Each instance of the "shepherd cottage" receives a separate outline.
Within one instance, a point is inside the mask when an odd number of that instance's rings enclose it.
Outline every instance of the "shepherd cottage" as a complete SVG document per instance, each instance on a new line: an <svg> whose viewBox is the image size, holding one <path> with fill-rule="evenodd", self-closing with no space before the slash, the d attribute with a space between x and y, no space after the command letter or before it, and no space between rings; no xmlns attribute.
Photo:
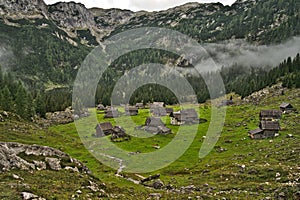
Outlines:
<svg viewBox="0 0 300 200"><path fill-rule="evenodd" d="M103 123L97 124L95 128L96 130L96 134L93 136L97 137L101 137L112 134L113 132L113 127L111 123L109 122L105 122Z"/></svg>
<svg viewBox="0 0 300 200"><path fill-rule="evenodd" d="M104 118L115 118L119 117L119 114L118 109L112 108L108 109L110 110L105 111L106 114L105 114Z"/></svg>
<svg viewBox="0 0 300 200"><path fill-rule="evenodd" d="M127 106L125 108L125 114L128 116L133 116L138 115L138 108L137 107Z"/></svg>
<svg viewBox="0 0 300 200"><path fill-rule="evenodd" d="M282 103L280 106L280 110L284 113L289 113L295 111L295 108L289 103Z"/></svg>
<svg viewBox="0 0 300 200"><path fill-rule="evenodd" d="M192 124L196 124L200 122L199 121L198 115L195 109L187 109L176 112L172 112L170 115L171 119L171 124L174 125Z"/></svg>
<svg viewBox="0 0 300 200"><path fill-rule="evenodd" d="M143 128L145 131L150 132L154 134L167 134L171 133L171 129L167 128L160 118L156 117L149 117L146 119L145 126Z"/></svg>
<svg viewBox="0 0 300 200"><path fill-rule="evenodd" d="M259 128L251 131L249 131L249 136L253 139L262 139L275 137L275 134L279 132L280 128L280 125L278 121L261 121L260 124Z"/></svg>

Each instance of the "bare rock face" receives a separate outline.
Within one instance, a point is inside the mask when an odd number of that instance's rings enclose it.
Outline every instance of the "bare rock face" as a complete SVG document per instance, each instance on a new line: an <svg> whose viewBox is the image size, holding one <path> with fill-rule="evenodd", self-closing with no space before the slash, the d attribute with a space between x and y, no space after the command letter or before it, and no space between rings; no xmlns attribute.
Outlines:
<svg viewBox="0 0 300 200"><path fill-rule="evenodd" d="M51 18L57 22L59 26L66 28L70 30L79 29L84 29L95 28L96 26L93 15L83 4L71 2L65 3L67 2L60 2L49 6L49 11Z"/></svg>
<svg viewBox="0 0 300 200"><path fill-rule="evenodd" d="M0 143L0 172L8 171L12 169L29 170L43 170L48 169L57 171L63 169L68 169L73 168L82 173L86 174L90 174L90 170L82 163L76 159L72 158L67 154L51 147L35 145L28 145L17 143Z"/></svg>
<svg viewBox="0 0 300 200"><path fill-rule="evenodd" d="M8 0L10 1L4 0L0 0L0 15L4 15L7 17L20 19L23 18L41 18L45 17L48 18L48 10L47 6L44 2L43 0Z"/></svg>

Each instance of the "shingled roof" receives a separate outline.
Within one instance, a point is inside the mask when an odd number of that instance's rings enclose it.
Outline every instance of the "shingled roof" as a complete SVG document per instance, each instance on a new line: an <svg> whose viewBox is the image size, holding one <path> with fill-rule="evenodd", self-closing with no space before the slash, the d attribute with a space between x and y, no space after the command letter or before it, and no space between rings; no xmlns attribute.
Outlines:
<svg viewBox="0 0 300 200"><path fill-rule="evenodd" d="M157 117L149 117L146 119L145 126L154 126L156 127L161 126L165 126L161 119Z"/></svg>
<svg viewBox="0 0 300 200"><path fill-rule="evenodd" d="M280 119L282 115L282 112L279 110L261 110L260 113L260 117L261 117L265 118L263 117L269 118L269 117L271 118Z"/></svg>
<svg viewBox="0 0 300 200"><path fill-rule="evenodd" d="M252 130L248 132L249 134L253 135L262 133L264 131L262 129L258 128L259 129Z"/></svg>
<svg viewBox="0 0 300 200"><path fill-rule="evenodd" d="M101 128L102 131L105 131L113 129L113 127L111 123L109 122L102 122L104 123L96 124L98 125L94 128L99 128L97 127Z"/></svg>

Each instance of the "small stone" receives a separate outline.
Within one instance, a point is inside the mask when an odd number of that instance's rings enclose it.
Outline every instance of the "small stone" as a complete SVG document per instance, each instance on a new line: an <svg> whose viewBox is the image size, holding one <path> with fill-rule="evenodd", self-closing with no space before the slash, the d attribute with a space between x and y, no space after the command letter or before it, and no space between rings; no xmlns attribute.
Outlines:
<svg viewBox="0 0 300 200"><path fill-rule="evenodd" d="M19 179L21 178L17 175L14 174L11 176L15 179Z"/></svg>
<svg viewBox="0 0 300 200"><path fill-rule="evenodd" d="M82 194L82 191L81 190L77 190L76 193L78 194Z"/></svg>
<svg viewBox="0 0 300 200"><path fill-rule="evenodd" d="M45 170L47 167L45 162L41 161L33 161L33 162L36 167L36 169L40 171L41 170Z"/></svg>
<svg viewBox="0 0 300 200"><path fill-rule="evenodd" d="M48 156L45 160L47 161L51 169L54 170L58 171L61 170L60 160L56 158L48 158Z"/></svg>
<svg viewBox="0 0 300 200"><path fill-rule="evenodd" d="M285 197L285 193L284 192L280 192L282 193L279 193L279 197Z"/></svg>
<svg viewBox="0 0 300 200"><path fill-rule="evenodd" d="M73 167L75 168L68 166L66 166L65 169L68 170L79 173L79 171L77 167Z"/></svg>
<svg viewBox="0 0 300 200"><path fill-rule="evenodd" d="M161 198L163 196L159 193L151 193L150 192L149 197L157 199L157 200Z"/></svg>
<svg viewBox="0 0 300 200"><path fill-rule="evenodd" d="M162 189L164 187L164 183L159 179L157 180L153 183L153 188L158 189Z"/></svg>

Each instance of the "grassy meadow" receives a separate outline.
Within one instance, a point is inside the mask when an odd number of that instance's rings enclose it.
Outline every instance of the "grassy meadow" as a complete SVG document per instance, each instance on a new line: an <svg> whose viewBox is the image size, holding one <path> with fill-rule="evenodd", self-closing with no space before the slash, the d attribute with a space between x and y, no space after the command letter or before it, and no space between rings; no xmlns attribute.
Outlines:
<svg viewBox="0 0 300 200"><path fill-rule="evenodd" d="M93 174L94 178L99 179L106 184L107 192L119 194L118 199L134 199L138 196L142 199L147 198L150 193L161 193L164 199L195 197L207 199L219 199L223 198L231 199L235 197L239 199L261 199L267 197L274 198L283 192L288 199L296 199L295 194L299 190L300 168L300 149L299 145L300 137L300 118L298 113L285 114L280 121L282 130L277 138L262 140L251 140L248 136L247 131L257 128L259 121L258 114L261 109L278 109L280 104L287 101L293 105L296 109L300 111L300 90L291 90L280 96L270 96L264 99L257 105L246 103L236 100L236 105L227 107L225 123L218 142L207 156L201 159L199 157L199 151L203 142L211 120L211 108L209 103L199 105L199 116L208 120L208 122L190 126L186 125L184 131L197 130L197 134L186 151L174 162L153 172L138 174L147 177L159 173L164 184L180 190L184 186L194 185L196 189L190 193L174 192L169 192L165 190L156 190L135 184L121 177L115 176L117 170L109 167L97 160L83 145L82 140L91 145L97 139L90 136L95 132L94 128L96 124L89 124L89 118L81 119L83 127L75 127L75 123L53 126L46 129L14 119L0 123L0 141L11 142L17 142L50 146L61 150L80 160L89 167ZM166 148L176 137L179 127L170 125L170 117L161 118L174 133L167 135L153 135L152 137L142 132L143 138L133 137L128 141L113 143L119 148L127 152L151 153ZM93 108L89 111L96 113L97 121L101 122L109 121L114 125L122 125L128 134L132 133L139 134L134 128L145 123L146 118L150 115L148 109L139 110L139 116L122 116L116 119L104 119L104 113L97 113ZM36 184L40 177L49 176L53 172L36 172L32 178L27 177L30 185ZM0 174L1 178L0 191L9 192L4 186L9 180L7 174ZM125 177L140 180L136 173L130 173L120 172ZM56 199L64 199L65 195L70 195L71 191L61 192L57 192ZM76 128L83 130L83 135L79 137ZM100 139L110 142L109 137ZM179 106L174 106L174 110L180 110ZM111 147L101 146L97 150ZM49 194L48 199L55 199ZM9 191L16 192L19 188ZM290 133L294 137L287 137ZM50 183L40 181L46 185ZM52 188L48 185L49 192ZM26 177L25 173L19 173ZM165 159L158 157L154 159ZM155 148L158 145L160 149Z"/></svg>

